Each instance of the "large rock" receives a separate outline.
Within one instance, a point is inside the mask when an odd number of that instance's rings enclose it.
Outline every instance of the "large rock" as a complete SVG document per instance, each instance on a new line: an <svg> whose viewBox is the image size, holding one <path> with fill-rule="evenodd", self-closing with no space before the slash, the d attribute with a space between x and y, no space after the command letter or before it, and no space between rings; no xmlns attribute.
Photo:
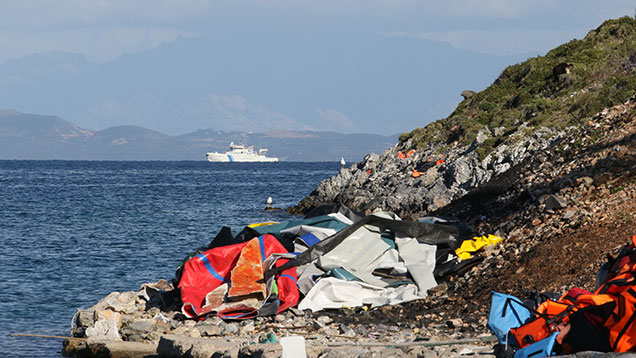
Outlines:
<svg viewBox="0 0 636 358"><path fill-rule="evenodd" d="M546 209L561 209L567 207L567 201L562 197L558 195L551 195L547 197L545 201Z"/></svg>
<svg viewBox="0 0 636 358"><path fill-rule="evenodd" d="M465 99L469 99L473 97L476 93L475 91L471 90L465 90L461 92L461 96Z"/></svg>
<svg viewBox="0 0 636 358"><path fill-rule="evenodd" d="M95 317L95 315L93 310L79 310L77 313L77 317L75 323L76 327L86 328L91 326L94 324L95 320L94 315Z"/></svg>
<svg viewBox="0 0 636 358"><path fill-rule="evenodd" d="M477 133L475 141L476 141L476 144L480 144L486 141L492 134L490 130L487 127L482 129Z"/></svg>
<svg viewBox="0 0 636 358"><path fill-rule="evenodd" d="M449 184L449 187L464 184L472 178L474 171L474 169L469 161L468 157L462 157L450 164L446 172L450 180L448 180Z"/></svg>
<svg viewBox="0 0 636 358"><path fill-rule="evenodd" d="M95 310L99 310L110 309L119 312L129 314L141 309L136 305L140 299L139 293L134 291L127 291L121 293L117 292L113 292L101 300L94 306L90 309Z"/></svg>
<svg viewBox="0 0 636 358"><path fill-rule="evenodd" d="M158 357L173 358L186 357L199 358L208 358L214 356L222 356L237 357L240 347L240 342L229 342L221 338L194 338L177 335L166 335L161 337L157 349Z"/></svg>
<svg viewBox="0 0 636 358"><path fill-rule="evenodd" d="M77 358L110 357L108 358L141 358L155 356L157 352L157 347L155 344L136 342L112 341L90 342L83 340L76 339L64 340L62 354L65 356L69 356Z"/></svg>
<svg viewBox="0 0 636 358"><path fill-rule="evenodd" d="M119 333L119 329L118 324L115 320L105 319L98 319L93 325L85 329L85 334L89 341L100 341L104 340L113 341L121 341L122 339Z"/></svg>
<svg viewBox="0 0 636 358"><path fill-rule="evenodd" d="M142 341L149 340L154 341L158 339L160 335L170 330L169 327L166 323L152 319L138 319L132 321L121 330L121 334L125 336L127 341Z"/></svg>

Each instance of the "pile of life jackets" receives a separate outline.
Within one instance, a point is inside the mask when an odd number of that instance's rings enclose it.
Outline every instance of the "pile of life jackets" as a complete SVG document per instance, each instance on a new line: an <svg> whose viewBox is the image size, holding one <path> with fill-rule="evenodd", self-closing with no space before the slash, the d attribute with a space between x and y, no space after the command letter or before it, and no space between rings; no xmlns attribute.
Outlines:
<svg viewBox="0 0 636 358"><path fill-rule="evenodd" d="M617 255L608 259L597 276L598 287L594 293L575 287L557 299L540 300L533 305L527 301L523 302L516 297L499 293L493 293L488 325L498 338L499 344L495 350L501 356L510 356L513 351L515 358L548 356L556 354L570 354L583 351L618 352L636 352L636 236L633 236L631 242L623 247Z"/></svg>

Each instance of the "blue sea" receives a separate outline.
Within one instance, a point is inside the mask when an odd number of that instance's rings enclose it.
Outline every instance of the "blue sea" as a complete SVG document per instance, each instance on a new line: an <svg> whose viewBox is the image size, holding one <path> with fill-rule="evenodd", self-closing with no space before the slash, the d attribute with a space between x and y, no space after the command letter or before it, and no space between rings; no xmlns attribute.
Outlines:
<svg viewBox="0 0 636 358"><path fill-rule="evenodd" d="M176 267L185 256L199 247L207 245L223 226L229 226L236 235L248 223L285 220L293 218L284 212L263 211L266 199L271 196L274 206L284 208L294 205L315 188L321 180L337 174L339 163L286 163L136 162L70 161L0 161L0 281L2 288L0 295L0 356L37 357L59 357L63 340L44 338L10 338L12 334L22 333L69 336L72 317L77 308L87 308L112 291L138 290L142 283L173 278Z"/></svg>

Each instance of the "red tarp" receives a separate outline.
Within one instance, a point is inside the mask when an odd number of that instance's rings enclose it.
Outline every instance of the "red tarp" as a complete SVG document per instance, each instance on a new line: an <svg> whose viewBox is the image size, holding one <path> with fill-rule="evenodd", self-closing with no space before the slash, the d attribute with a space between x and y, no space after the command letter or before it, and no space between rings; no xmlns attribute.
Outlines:
<svg viewBox="0 0 636 358"><path fill-rule="evenodd" d="M242 251L249 242L239 244L217 247L198 255L186 262L179 285L183 304L182 311L187 317L194 317L201 316L210 312L201 312L207 294L225 283L229 283L231 288L231 271L236 265ZM295 267L283 271L275 276L278 292L279 306L277 313L296 304L299 298L299 294L296 284L297 277ZM277 253L287 253L287 251L274 236L267 234L257 238L262 262L271 255ZM281 259L276 262L276 267L286 263L287 259Z"/></svg>

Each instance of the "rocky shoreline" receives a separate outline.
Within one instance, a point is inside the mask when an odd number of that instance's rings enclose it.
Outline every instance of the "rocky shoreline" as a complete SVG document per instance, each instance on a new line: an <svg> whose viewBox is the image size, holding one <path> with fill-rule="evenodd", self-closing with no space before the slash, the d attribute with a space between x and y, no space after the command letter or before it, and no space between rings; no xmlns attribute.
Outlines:
<svg viewBox="0 0 636 358"><path fill-rule="evenodd" d="M429 186L423 185L425 179L407 177L408 170L432 153L416 151L409 159L393 158L400 148L394 147L380 157L370 156L323 183L301 206L328 200L325 193L338 189L343 193L329 200L358 195L382 181L405 182L391 193L384 193L375 210L386 209L390 202L387 198L419 188L428 193L422 201L398 201L392 208L403 213L407 210L443 215L452 214L468 221L482 232L496 232L505 239L504 243L481 253L484 259L478 266L431 289L426 299L368 310L362 308L327 310L314 313L293 308L275 316L228 322L215 318L198 321L188 319L180 312L179 297L172 284L165 280L143 285L139 291L113 292L88 310L79 310L74 320L73 339L65 340L63 353L67 356L142 357L277 357L282 355L281 338L302 336L308 357L358 357L362 356L431 357L456 357L470 355L492 355L493 337L486 327L490 292L494 290L522 296L527 289L561 292L573 286L593 289L595 272L611 249L624 243L628 235L636 232L636 101L635 97L624 104L603 111L582 127L557 134L544 131L512 148L498 149L489 161L468 160L458 154L462 149L448 155L445 164L431 167ZM450 178L451 190L442 199L434 189ZM431 212L439 200L452 202ZM549 265L554 275L545 276L545 265ZM577 256L575 263L561 258ZM363 177L369 169L376 174ZM479 188L468 191L472 184ZM605 235L601 240L590 238Z"/></svg>
<svg viewBox="0 0 636 358"><path fill-rule="evenodd" d="M166 306L166 302L173 293L167 280L145 285L138 291L113 292L89 309L77 311L73 335L86 337L65 340L63 354L72 357L145 357L150 356L173 357L280 357L283 351L280 340L285 337L303 337L308 357L355 357L359 356L398 357L419 357L423 356L452 357L487 353L492 350L493 336L481 325L471 325L458 318L440 319L422 310L415 321L405 324L392 324L383 317L373 317L362 308L334 310L314 313L293 308L273 317L259 317L249 320L227 322L215 317L200 321L186 319L175 306ZM369 322L359 323L341 318L366 316Z"/></svg>
<svg viewBox="0 0 636 358"><path fill-rule="evenodd" d="M493 135L486 129L479 132L474 142L470 145L454 147L443 153L434 145L428 145L426 149L416 150L406 158L403 153L408 153L413 144L411 140L397 144L381 155L369 154L362 161L342 170L335 176L322 181L316 189L296 206L288 210L293 214L301 214L311 208L325 204L338 203L367 214L380 210L394 212L406 219L415 219L437 210L458 199L537 153L555 145L566 135L566 131L555 132L547 128L542 128L529 137L525 135L526 127L522 125L510 135L511 141L516 142L513 147L503 143L481 160L477 151L478 146Z"/></svg>

